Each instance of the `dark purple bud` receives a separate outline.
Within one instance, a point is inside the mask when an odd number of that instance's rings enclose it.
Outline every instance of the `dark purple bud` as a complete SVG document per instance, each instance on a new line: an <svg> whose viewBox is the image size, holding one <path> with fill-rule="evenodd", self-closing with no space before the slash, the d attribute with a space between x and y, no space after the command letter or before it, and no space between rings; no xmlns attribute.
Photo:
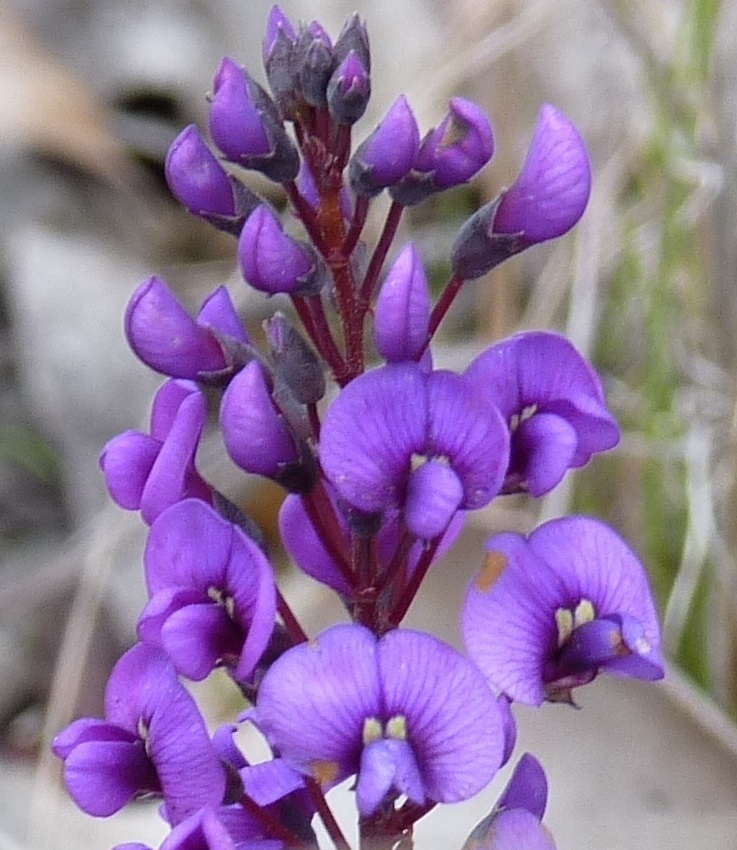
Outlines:
<svg viewBox="0 0 737 850"><path fill-rule="evenodd" d="M371 94L370 75L357 52L351 51L333 73L327 87L327 103L332 117L340 124L353 124L359 120L365 112Z"/></svg>
<svg viewBox="0 0 737 850"><path fill-rule="evenodd" d="M357 54L367 74L370 73L371 65L368 33L364 24L357 13L354 13L346 22L335 43L334 52L336 62L341 63L351 51Z"/></svg>
<svg viewBox="0 0 737 850"><path fill-rule="evenodd" d="M229 176L203 141L198 129L195 125L190 125L178 135L169 148L165 163L165 171L167 182L174 196L192 213L199 216L214 214L222 216L235 216L235 206L231 181Z"/></svg>
<svg viewBox="0 0 737 850"><path fill-rule="evenodd" d="M314 404L324 396L326 387L322 364L312 349L283 314L278 311L266 324L266 333L270 350L275 367L275 384L283 382L295 400L301 404Z"/></svg>
<svg viewBox="0 0 737 850"><path fill-rule="evenodd" d="M350 185L354 192L371 197L377 194L383 189L396 183L408 173L414 164L419 148L419 132L415 118L405 97L400 95L387 113L383 120L369 137L358 147L350 161L349 170Z"/></svg>
<svg viewBox="0 0 737 850"><path fill-rule="evenodd" d="M258 170L270 179L279 182L288 182L295 178L299 169L299 157L281 122L277 109L266 93L243 69L226 56L222 61L214 79L214 92L210 110L210 129L213 140L228 159L247 168Z"/></svg>
<svg viewBox="0 0 737 850"><path fill-rule="evenodd" d="M291 23L278 5L274 5L271 9L267 21L266 30L263 42L263 61L266 65L272 57L277 48L277 44L280 38L284 38L288 42L294 43L296 39L296 33Z"/></svg>
<svg viewBox="0 0 737 850"><path fill-rule="evenodd" d="M267 22L266 35L263 44L263 59L268 81L280 114L286 120L297 119L302 100L299 88L298 74L300 63L296 42L297 38L294 28L278 6L273 6Z"/></svg>
<svg viewBox="0 0 737 850"><path fill-rule="evenodd" d="M401 252L392 266L382 286L376 303L374 315L374 336L378 351L388 362L395 362L418 359L426 344L430 317L430 292L419 253L411 242Z"/></svg>
<svg viewBox="0 0 737 850"><path fill-rule="evenodd" d="M230 383L223 397L220 410L220 422L227 451L236 464L246 471L275 479L279 477L285 466L298 463L299 457L295 442L282 417L273 402L263 367L256 361L251 361Z"/></svg>
<svg viewBox="0 0 737 850"><path fill-rule="evenodd" d="M284 232L279 221L266 205L260 205L248 218L239 239L238 250L239 264L245 280L256 289L272 295L279 292L304 294L320 288L323 280L322 268L309 246L293 239Z"/></svg>
<svg viewBox="0 0 737 850"><path fill-rule="evenodd" d="M590 162L583 141L574 125L551 105L545 104L540 110L534 135L522 170L513 185L503 193L493 223L493 232L503 234L522 234L528 245L558 237L569 231L583 215L590 194L591 178Z"/></svg>
<svg viewBox="0 0 737 850"><path fill-rule="evenodd" d="M483 206L464 223L454 241L451 251L451 267L454 275L465 280L471 280L482 276L511 257L525 249L529 245L521 234L498 234L494 232L494 219L500 202L499 198Z"/></svg>
<svg viewBox="0 0 737 850"><path fill-rule="evenodd" d="M296 51L298 57L299 69L298 75L300 90L305 101L309 104L316 107L323 107L327 105L326 89L335 66L332 43L324 28L318 22L314 21L308 26L301 29L297 42Z"/></svg>

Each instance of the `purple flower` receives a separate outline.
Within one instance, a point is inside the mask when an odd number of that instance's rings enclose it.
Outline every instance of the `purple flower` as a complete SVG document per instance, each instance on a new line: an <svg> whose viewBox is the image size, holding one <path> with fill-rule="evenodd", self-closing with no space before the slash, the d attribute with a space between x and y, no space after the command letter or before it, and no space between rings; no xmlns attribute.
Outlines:
<svg viewBox="0 0 737 850"><path fill-rule="evenodd" d="M241 234L238 245L238 257L241 270L246 281L255 288L268 294L284 293L311 294L322 285L322 270L314 253L306 244L293 239L284 232L279 221L266 205L260 205L248 218Z"/></svg>
<svg viewBox="0 0 737 850"><path fill-rule="evenodd" d="M448 113L439 126L428 133L422 141L414 167L421 172L432 172L434 185L440 190L467 182L492 158L494 147L493 133L490 122L482 109L472 102L460 97L450 99Z"/></svg>
<svg viewBox="0 0 737 850"><path fill-rule="evenodd" d="M410 532L424 539L432 539L443 532L457 510L476 509L486 505L499 491L508 462L509 433L497 409L477 392L462 376L443 371L427 373L415 363L391 364L366 373L349 384L328 409L321 433L321 465L340 496L351 506L366 513L380 513L393 509L401 509Z"/></svg>
<svg viewBox="0 0 737 850"><path fill-rule="evenodd" d="M135 797L148 794L163 795L168 820L176 825L206 805L219 806L225 792L225 773L210 740L196 704L178 680L173 667L160 650L140 644L127 652L115 666L108 682L105 698L105 720L79 719L56 736L52 745L53 752L64 761L64 780L77 805L89 814L104 817L115 813Z"/></svg>
<svg viewBox="0 0 737 850"><path fill-rule="evenodd" d="M274 626L276 607L273 571L263 551L237 527L221 517L205 502L190 499L179 502L161 514L151 527L145 552L146 578L150 599L139 621L139 636L146 642L161 647L167 654L178 672L194 680L204 679L218 664L230 668L236 680L247 680L267 646Z"/></svg>
<svg viewBox="0 0 737 850"><path fill-rule="evenodd" d="M333 503L340 530L339 540L333 542L333 549L316 530L302 497L291 493L283 502L279 515L280 536L288 554L303 572L330 587L349 600L352 596L353 590L345 575L345 571L350 571L350 531L348 523L343 514ZM384 518L376 540L376 553L379 581L393 561L401 544L401 517L395 513ZM433 561L442 557L450 548L462 529L465 515L460 511L448 526L433 557ZM406 556L406 579L411 577L424 551L424 542L418 540L413 543Z"/></svg>
<svg viewBox="0 0 737 850"><path fill-rule="evenodd" d="M547 522L526 538L509 532L497 535L488 540L485 565L472 581L467 592L462 619L464 638L468 652L492 685L513 700L539 706L544 700L571 702L571 690L594 679L600 671L649 680L663 677L658 621L644 569L630 549L607 525L587 517L568 517Z"/></svg>
<svg viewBox="0 0 737 850"><path fill-rule="evenodd" d="M495 699L474 667L461 655L432 636L408 630L393 630L379 640L363 626L345 624L330 628L313 641L288 650L269 670L262 683L253 719L285 760L328 787L357 772L356 796L360 813L368 817L386 800L392 800L403 794L419 806L427 801L452 802L466 799L484 788L502 763L503 733Z"/></svg>
<svg viewBox="0 0 737 850"><path fill-rule="evenodd" d="M197 386L191 382L170 380L162 385L155 396L152 409L150 435L131 430L116 436L106 444L99 461L110 495L117 504L128 510L140 510L143 519L150 524L166 508L182 499L190 497L211 501L211 489L195 469L194 459L207 415L205 398Z"/></svg>
<svg viewBox="0 0 737 850"><path fill-rule="evenodd" d="M489 348L476 358L467 369L466 377L501 410L511 430L510 463L504 486L505 493L524 491L539 497L556 486L569 468L577 468L586 464L594 453L615 447L619 440L619 427L607 408L599 377L565 337L550 332L527 332L516 335Z"/></svg>
<svg viewBox="0 0 737 850"><path fill-rule="evenodd" d="M429 287L419 253L411 242L400 253L385 278L375 305L374 320L374 334L378 351L388 362L413 361L420 357L427 343L431 307Z"/></svg>
<svg viewBox="0 0 737 850"><path fill-rule="evenodd" d="M205 144L196 126L190 125L178 135L169 148L165 163L165 171L167 182L174 196L191 212L196 215L214 214L218 216L230 217L235 215L235 203L232 183L228 174Z"/></svg>
<svg viewBox="0 0 737 850"><path fill-rule="evenodd" d="M127 306L125 317L125 333L131 348L142 361L154 370L175 378L184 378L194 380L209 379L219 375L225 377L233 371L236 349L250 346L250 342L225 287L218 287L204 303L197 320L192 318L166 284L159 277L151 276L137 288Z"/></svg>
<svg viewBox="0 0 737 850"><path fill-rule="evenodd" d="M482 820L472 832L463 850L546 850L556 850L548 830L541 824L547 801L547 781L541 765L531 754L526 753L520 759L510 780L491 814Z"/></svg>
<svg viewBox="0 0 737 850"><path fill-rule="evenodd" d="M263 89L248 75L244 69L226 56L215 75L209 121L210 131L214 142L228 159L247 168L258 170L269 178L278 182L289 182L295 178L299 169L299 157L296 149L286 133L276 107Z"/></svg>
<svg viewBox="0 0 737 850"><path fill-rule="evenodd" d="M411 169L415 161L419 147L419 130L414 116L405 97L400 94L380 124L366 140L357 148L350 161L349 174L351 187L355 193L372 197L402 179Z"/></svg>
<svg viewBox="0 0 737 850"><path fill-rule="evenodd" d="M288 467L295 465L299 462L299 455L291 432L274 403L264 370L260 363L254 360L245 367L230 383L223 396L220 409L220 423L227 452L237 465L246 471L279 480Z"/></svg>
<svg viewBox="0 0 737 850"><path fill-rule="evenodd" d="M575 126L561 113L548 103L540 109L534 135L522 170L512 186L503 193L493 221L493 232L503 234L521 234L528 245L558 237L569 231L582 216L588 201L591 185L590 162L583 142Z"/></svg>
<svg viewBox="0 0 737 850"><path fill-rule="evenodd" d="M541 109L533 139L521 172L514 184L496 199L480 209L463 225L451 249L451 265L454 275L464 280L478 278L509 258L534 244L563 235L576 224L585 210L591 187L590 162L583 142L574 126L552 106L546 105Z"/></svg>
<svg viewBox="0 0 737 850"><path fill-rule="evenodd" d="M448 113L438 127L428 132L422 140L410 173L390 190L394 200L403 205L416 205L433 193L468 182L492 157L494 149L493 133L490 122L481 108L464 98L456 97L450 100Z"/></svg>

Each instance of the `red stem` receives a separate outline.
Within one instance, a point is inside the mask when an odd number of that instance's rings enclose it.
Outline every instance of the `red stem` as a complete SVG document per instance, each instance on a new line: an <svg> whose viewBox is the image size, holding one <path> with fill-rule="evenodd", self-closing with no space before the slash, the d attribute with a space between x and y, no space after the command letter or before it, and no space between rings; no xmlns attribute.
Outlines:
<svg viewBox="0 0 737 850"><path fill-rule="evenodd" d="M291 638L296 644L308 641L308 637L296 618L291 608L282 594L281 590L277 589L277 609Z"/></svg>
<svg viewBox="0 0 737 850"><path fill-rule="evenodd" d="M426 347L446 314L465 281L456 275L452 275L449 279L433 309L431 314Z"/></svg>
<svg viewBox="0 0 737 850"><path fill-rule="evenodd" d="M389 621L392 627L398 626L406 614L416 595L423 581L432 562L438 547L442 539L442 534L432 541L421 557L409 581L405 587L399 600L390 612Z"/></svg>
<svg viewBox="0 0 737 850"><path fill-rule="evenodd" d="M287 828L273 815L266 809L258 805L247 795L243 795L240 800L240 804L246 812L256 819L261 822L268 836L274 839L283 841L288 848L305 848L311 845Z"/></svg>
<svg viewBox="0 0 737 850"><path fill-rule="evenodd" d="M306 778L306 784L312 800L323 823L331 839L338 850L351 850L350 846L345 837L332 811L328 805L324 794L318 783L313 778Z"/></svg>
<svg viewBox="0 0 737 850"><path fill-rule="evenodd" d="M366 221L371 199L365 196L358 196L356 201L353 219L350 228L342 246L342 252L346 257L350 257L359 239Z"/></svg>
<svg viewBox="0 0 737 850"><path fill-rule="evenodd" d="M382 232L373 252L368 268L361 287L361 303L364 311L368 308L382 266L398 228L404 207L393 200L388 213Z"/></svg>

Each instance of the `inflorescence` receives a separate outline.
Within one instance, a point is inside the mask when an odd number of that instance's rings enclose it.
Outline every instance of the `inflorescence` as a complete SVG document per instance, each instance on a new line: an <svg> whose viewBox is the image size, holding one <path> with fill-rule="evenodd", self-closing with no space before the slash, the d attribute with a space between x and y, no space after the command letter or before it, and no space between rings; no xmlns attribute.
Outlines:
<svg viewBox="0 0 737 850"><path fill-rule="evenodd" d="M460 288L522 250L570 231L585 210L591 181L587 150L572 123L552 106L543 105L526 159L514 184L463 224L451 249L451 276L434 304L418 248L407 243L381 278L404 209L470 180L492 157L495 141L489 120L476 104L455 96L440 124L422 136L409 104L400 94L378 126L353 150L353 125L363 116L372 90L369 40L363 21L353 15L334 42L317 21L295 27L276 6L269 15L263 52L269 94L233 59L224 58L214 78L208 126L215 152L192 125L171 144L165 171L173 194L190 212L237 238L237 261L246 283L268 295L287 295L294 313L276 312L265 324L266 351L254 344L224 286L214 290L193 319L161 278L151 277L136 290L125 313L125 331L132 349L146 365L167 377L154 398L149 432L129 431L108 442L100 461L111 497L150 526L144 561L149 600L138 622L139 643L121 658L107 683L105 719L77 719L53 741L70 794L84 811L109 816L137 797L156 795L171 830L161 850L271 850L318 847L313 827L318 817L339 850L349 846L326 801L326 791L351 778L363 847L411 846L412 824L438 804L465 800L484 788L510 757L516 741L511 703L573 702L572 691L603 671L650 680L663 676L658 621L642 564L610 527L581 515L549 521L530 534L496 533L468 589L461 617L466 656L429 633L402 628L402 621L429 569L459 536L465 515L508 493L539 497L620 438L598 375L567 339L551 332L523 332L486 349L461 374L434 368L430 343ZM213 396L219 398L219 423L225 448L238 468L277 481L286 491L279 522L284 546L299 568L340 595L350 619L309 639L282 595L259 528L197 471L196 456ZM477 850L554 847L542 820L547 797L545 774L533 755L523 754L495 808L470 834L465 846ZM201 680L224 667L249 704L237 721L256 727L271 748L272 759L253 765L235 743L236 723L209 734L196 703L180 679ZM288 222L238 179L243 169L255 170L282 187L289 203ZM371 203L384 192L390 198L384 226L373 249L361 240Z"/></svg>

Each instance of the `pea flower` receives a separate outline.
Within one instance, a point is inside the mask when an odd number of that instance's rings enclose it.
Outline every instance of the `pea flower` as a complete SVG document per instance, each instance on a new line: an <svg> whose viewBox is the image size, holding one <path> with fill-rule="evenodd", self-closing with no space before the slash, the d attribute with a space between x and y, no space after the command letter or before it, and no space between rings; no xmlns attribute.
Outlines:
<svg viewBox="0 0 737 850"><path fill-rule="evenodd" d="M100 458L100 463L110 495L117 504L128 510L140 510L143 520L151 524L162 511L179 500L189 497L194 497L210 502L212 498L211 488L200 476L194 465L194 458L206 421L206 400L196 384L188 381L169 380L163 384L157 392L152 406L150 434L129 430L111 439L104 448Z"/></svg>
<svg viewBox="0 0 737 850"><path fill-rule="evenodd" d="M350 161L349 176L351 187L358 194L372 197L380 193L383 189L396 183L408 173L414 164L419 148L419 132L416 120L405 97L401 94L395 101L379 125L363 143L357 148Z"/></svg>
<svg viewBox="0 0 737 850"><path fill-rule="evenodd" d="M515 254L535 244L563 235L579 221L587 205L591 187L591 168L586 148L575 126L551 105L544 105L540 111L534 135L522 170L513 185L496 199L478 210L461 228L451 250L451 264L454 274L461 279L478 278Z"/></svg>
<svg viewBox="0 0 737 850"><path fill-rule="evenodd" d="M389 191L393 199L402 205L414 205L424 200L432 194L467 182L491 159L494 149L493 131L488 118L480 107L465 98L454 97L449 102L447 115L436 128L428 132L422 140L410 173Z"/></svg>
<svg viewBox="0 0 737 850"><path fill-rule="evenodd" d="M242 274L247 283L256 289L271 295L278 293L314 294L321 288L323 281L323 270L313 250L305 243L299 242L284 232L280 222L266 205L262 204L253 211L244 225L238 244L238 258Z"/></svg>
<svg viewBox="0 0 737 850"><path fill-rule="evenodd" d="M526 332L511 337L487 349L472 362L466 371L467 378L496 405L508 423L511 433L510 461L503 488L506 493L524 491L536 497L548 492L559 483L568 469L584 466L595 453L614 447L619 439L619 427L607 408L601 382L597 374L565 337L550 332Z"/></svg>
<svg viewBox="0 0 737 850"><path fill-rule="evenodd" d="M55 738L51 748L64 762L64 781L75 802L87 813L101 817L112 815L134 798L150 794L163 795L168 819L174 826L207 805L219 807L225 792L225 774L195 702L178 680L173 667L164 654L154 647L137 644L119 660L112 672L105 692L105 720L86 718L75 721Z"/></svg>
<svg viewBox="0 0 737 850"><path fill-rule="evenodd" d="M390 509L400 509L411 532L422 539L432 539L443 532L457 510L477 509L485 505L499 492L508 462L509 434L498 410L461 376L445 371L426 372L415 363L396 363L366 373L348 384L328 409L321 433L321 465L340 496L351 506L366 513L381 513Z"/></svg>
<svg viewBox="0 0 737 850"><path fill-rule="evenodd" d="M191 317L164 281L153 275L138 287L129 301L125 316L125 335L132 349L143 362L154 370L173 377L207 382L226 381L250 356L251 341L241 322L226 287L218 287L204 302L196 320Z"/></svg>
<svg viewBox="0 0 737 850"><path fill-rule="evenodd" d="M222 61L214 80L209 123L211 135L215 143L228 159L247 168L257 170L276 182L289 182L295 178L299 169L299 156L295 147L285 130L276 106L263 89L234 61L226 57Z"/></svg>
<svg viewBox="0 0 737 850"><path fill-rule="evenodd" d="M574 516L553 520L537 528L528 538L510 532L493 536L487 543L486 563L469 585L462 615L462 627L468 654L494 687L515 701L539 706L544 700L572 702L571 689L592 681L600 671L652 681L663 677L658 621L644 569L630 549L608 526L594 519Z"/></svg>
<svg viewBox="0 0 737 850"><path fill-rule="evenodd" d="M228 666L237 680L246 680L267 647L274 625L276 609L273 571L263 551L236 526L222 518L210 506L199 500L187 499L161 513L150 529L144 557L147 584L150 600L139 620L139 634L142 640L164 649L178 672L194 680L204 679L218 664Z"/></svg>
<svg viewBox="0 0 737 850"><path fill-rule="evenodd" d="M327 787L358 773L356 792L358 808L364 817L374 813L384 800L406 795L413 803L461 801L478 792L491 780L501 764L505 736L496 701L476 669L459 653L428 634L406 630L392 630L380 639L362 625L344 624L330 628L313 641L293 647L278 659L263 678L252 719L286 761Z"/></svg>

